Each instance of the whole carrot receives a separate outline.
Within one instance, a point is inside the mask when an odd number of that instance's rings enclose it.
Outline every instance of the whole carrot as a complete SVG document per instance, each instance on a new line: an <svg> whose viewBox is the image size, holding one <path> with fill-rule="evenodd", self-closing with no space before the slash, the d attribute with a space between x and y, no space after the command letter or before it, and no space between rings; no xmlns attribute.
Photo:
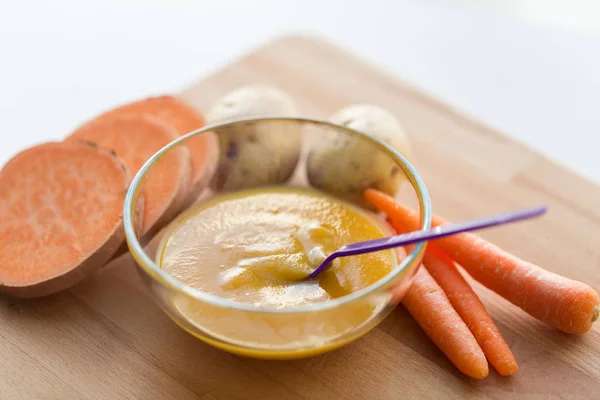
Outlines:
<svg viewBox="0 0 600 400"><path fill-rule="evenodd" d="M517 372L518 366L514 356L485 307L475 292L459 272L451 258L436 247L434 243L429 243L423 259L423 265L444 291L452 305L471 331L482 349L488 360L501 376L508 376ZM410 231L400 223L389 220L392 226L399 233L405 233ZM373 204L378 208L378 204Z"/></svg>
<svg viewBox="0 0 600 400"><path fill-rule="evenodd" d="M403 305L425 332L437 346L460 371L473 378L482 379L488 376L488 363L479 345L471 332L452 306L447 296L425 268L420 268L411 286L402 300Z"/></svg>
<svg viewBox="0 0 600 400"><path fill-rule="evenodd" d="M435 240L434 243L467 271L472 277L536 318L566 333L577 334L587 332L600 315L598 294L588 285L545 270L538 266L518 258L473 234L463 233ZM365 198L371 203L381 205L381 209L393 221L414 229L418 227L419 217L416 212L395 201L392 197L373 189L368 189L365 193ZM438 217L433 217L434 227L448 223L444 220Z"/></svg>
<svg viewBox="0 0 600 400"><path fill-rule="evenodd" d="M508 376L517 372L518 366L514 356L482 302L457 269L452 259L438 249L431 243L427 249L423 261L424 266L444 291L452 305L471 331L482 349L488 360L500 375Z"/></svg>

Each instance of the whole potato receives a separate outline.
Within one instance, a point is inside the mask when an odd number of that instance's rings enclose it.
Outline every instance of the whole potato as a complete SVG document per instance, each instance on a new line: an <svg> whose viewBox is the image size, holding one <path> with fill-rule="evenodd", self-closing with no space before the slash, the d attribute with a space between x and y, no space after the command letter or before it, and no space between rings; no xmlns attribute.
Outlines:
<svg viewBox="0 0 600 400"><path fill-rule="evenodd" d="M391 157L362 138L340 133L323 135L312 147L307 158L307 175L310 183L315 187L340 197L370 208L361 195L368 188L374 188L391 195L395 195L406 176ZM345 107L334 114L329 120L333 122L373 136L387 143L408 159L411 153L409 141L397 119L388 111L378 106L370 104L356 104Z"/></svg>
<svg viewBox="0 0 600 400"><path fill-rule="evenodd" d="M280 183L286 181L292 174L298 161L301 148L301 134L300 127L297 123L276 121L278 122L246 122L233 125L225 129L216 130L221 150L219 165L211 184L214 189L226 191ZM294 100L287 94L275 88L264 85L248 85L235 90L218 99L207 114L207 122L211 124L228 120L262 116L295 116L298 112Z"/></svg>

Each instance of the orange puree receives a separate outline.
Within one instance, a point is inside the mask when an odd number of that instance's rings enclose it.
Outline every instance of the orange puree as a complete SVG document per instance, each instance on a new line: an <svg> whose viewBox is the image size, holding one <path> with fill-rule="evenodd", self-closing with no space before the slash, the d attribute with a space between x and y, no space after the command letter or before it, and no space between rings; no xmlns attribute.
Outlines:
<svg viewBox="0 0 600 400"><path fill-rule="evenodd" d="M288 187L274 187L247 190L218 196L200 204L180 217L159 250L157 262L166 272L187 285L213 295L235 301L271 308L288 308L305 304L323 302L350 294L374 283L389 273L397 264L395 252L390 250L339 259L319 278L313 281L303 281L304 277L317 266L326 255L345 244L388 236L389 232L381 219L361 209L314 190ZM337 335L343 335L369 320L370 316L381 310L381 304L372 300L355 303L321 313L292 314L288 315L244 312L203 304L196 304L187 297L175 305L190 322L215 336L222 336L224 341L249 342L266 347L307 346L306 341L330 341Z"/></svg>
<svg viewBox="0 0 600 400"><path fill-rule="evenodd" d="M241 302L284 307L299 304L319 302L343 296L366 287L386 275L396 263L392 250L339 259L332 266L329 271L313 282L301 282L328 254L345 244L386 236L383 225L376 222L375 217L355 207L313 190L283 187L238 192L218 197L200 205L187 215L167 241L160 263L164 270L185 284L209 293Z"/></svg>

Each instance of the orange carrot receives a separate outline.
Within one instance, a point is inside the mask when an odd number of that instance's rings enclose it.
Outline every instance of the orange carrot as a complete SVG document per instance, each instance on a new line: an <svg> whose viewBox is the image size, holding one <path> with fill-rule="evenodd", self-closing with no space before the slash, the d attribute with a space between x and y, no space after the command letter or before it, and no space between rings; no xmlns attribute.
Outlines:
<svg viewBox="0 0 600 400"><path fill-rule="evenodd" d="M437 346L460 371L473 378L482 379L488 376L488 364L484 354L470 330L451 305L447 296L425 268L420 268L412 284L403 298L402 303L416 321Z"/></svg>
<svg viewBox="0 0 600 400"><path fill-rule="evenodd" d="M423 265L444 291L449 299L451 304L469 328L473 334L487 358L501 376L508 376L517 372L518 368L515 358L480 299L458 270L452 260L432 243L428 244L423 260ZM397 233L405 233L410 231L397 222L387 219Z"/></svg>
<svg viewBox="0 0 600 400"><path fill-rule="evenodd" d="M21 152L10 160L0 172L0 292L16 297L38 297L50 294L70 287L107 262L124 240L124 233L122 225L122 209L126 191L130 180L129 175L122 161L112 152L87 143L46 143Z"/></svg>
<svg viewBox="0 0 600 400"><path fill-rule="evenodd" d="M518 366L514 356L482 302L460 273L450 258L433 244L429 244L423 259L423 265L444 291L448 297L451 304L466 324L478 342L486 357L499 374L503 376L508 376L517 372ZM400 233L405 232L405 229L396 230Z"/></svg>
<svg viewBox="0 0 600 400"><path fill-rule="evenodd" d="M456 267L452 259L440 250L432 242L428 244L423 260L423 264L428 271L445 292L454 308L472 332L487 358L500 375L507 376L517 373L518 367L515 358L480 299L463 277ZM401 223L390 221L397 233L405 233L409 231Z"/></svg>
<svg viewBox="0 0 600 400"><path fill-rule="evenodd" d="M179 136L174 127L155 117L131 114L115 119L102 119L94 120L80 127L65 140L70 141L86 140L114 150L123 160L132 174L136 174L141 167L150 157L164 146ZM144 197L144 211L142 227L142 234L150 236L171 220L181 209L188 194L190 179L190 161L188 148L178 147L170 152L158 161L149 174L142 187L142 193Z"/></svg>
<svg viewBox="0 0 600 400"><path fill-rule="evenodd" d="M432 244L428 247L424 257L424 265L447 295L452 305L467 325L480 345L488 360L501 376L508 376L517 372L518 366L514 356L485 307L477 295L459 272L451 259Z"/></svg>
<svg viewBox="0 0 600 400"><path fill-rule="evenodd" d="M599 295L588 285L545 270L538 266L520 259L502 250L496 246L469 232L435 240L434 243L467 271L472 277L536 318L566 333L579 334L588 331L600 315ZM365 198L370 202L377 205L393 221L413 229L418 229L419 217L418 213L398 203L391 196L369 188L365 193ZM437 226L448 223L439 217L433 217L433 225Z"/></svg>

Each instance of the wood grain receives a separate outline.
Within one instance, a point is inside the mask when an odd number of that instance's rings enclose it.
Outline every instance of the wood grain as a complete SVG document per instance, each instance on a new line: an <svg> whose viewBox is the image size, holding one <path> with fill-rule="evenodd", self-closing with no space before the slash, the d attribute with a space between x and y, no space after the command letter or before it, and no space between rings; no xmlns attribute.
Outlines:
<svg viewBox="0 0 600 400"><path fill-rule="evenodd" d="M376 329L353 344L323 356L288 362L261 361L237 357L211 348L179 329L154 305L138 277L131 260L127 254L91 278L67 292L43 299L24 302L0 301L0 399L169 399L284 399L429 399L433 398L454 399L593 399L600 393L600 330L598 323L586 336L569 336L547 328L498 296L474 284L520 363L520 372L509 379L493 373L484 381L467 380L443 356L401 307ZM393 111L401 119L415 147L416 165L428 186L436 213L457 220L539 203L548 203L551 212L541 220L483 232L484 236L518 255L547 268L600 288L600 208L600 188L487 127L472 120L323 41L301 37L288 37L275 41L185 91L181 96L204 110L221 94L242 84L262 82L278 86L298 99L305 116L326 117L343 105L356 102L374 102Z"/></svg>

